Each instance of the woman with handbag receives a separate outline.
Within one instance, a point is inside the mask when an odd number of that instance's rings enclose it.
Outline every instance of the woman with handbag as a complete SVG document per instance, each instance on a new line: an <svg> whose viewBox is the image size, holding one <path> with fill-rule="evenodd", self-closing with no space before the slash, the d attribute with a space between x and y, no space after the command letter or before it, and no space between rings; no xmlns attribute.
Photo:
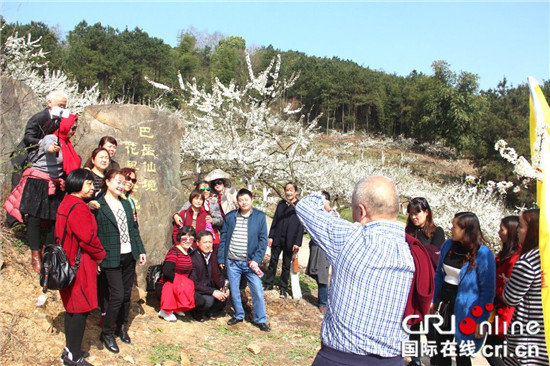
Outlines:
<svg viewBox="0 0 550 366"><path fill-rule="evenodd" d="M431 365L451 365L453 352L449 352L449 347L444 347L445 344L455 344L456 363L459 366L467 366L471 365L470 355L464 354L463 349L466 344L471 344L476 353L483 345L484 337L481 333L480 324L489 319L490 311L482 311L479 316L473 316L472 309L477 306L484 310L486 304L492 303L495 295L495 260L492 251L485 245L478 218L473 212L461 212L456 214L452 222L451 238L444 243L441 249L441 253L434 280L435 288L432 306L432 311L438 313L444 322L443 330L450 330L454 315L454 325L455 334L449 335L436 331L437 354L431 358ZM475 325L475 331L470 334L465 334L460 330L459 325L465 318L473 318Z"/></svg>
<svg viewBox="0 0 550 366"><path fill-rule="evenodd" d="M66 179L65 188L67 193L58 209L55 230L56 237L60 239L63 248L72 266L79 262L74 282L68 287L59 290L66 311L65 318L65 330L66 346L62 353L62 360L64 365L91 365L85 359L86 353L80 350L85 328L86 320L91 310L97 308L96 274L98 265L105 256L105 252L97 236L97 225L94 217L84 200L92 196L93 192L93 174L88 170L79 168L72 171Z"/></svg>
<svg viewBox="0 0 550 366"><path fill-rule="evenodd" d="M128 318L130 307L131 290L134 282L136 260L141 265L146 264L146 257L145 250L136 225L130 203L120 197L124 192L125 177L120 170L113 169L106 173L102 189L103 194L98 201L100 208L94 211L98 226L98 236L107 253L105 259L101 264L100 269L105 275L109 296L108 305L100 336L100 339L108 350L114 353L118 353L119 349L114 336L119 336L124 343L132 342L128 334Z"/></svg>

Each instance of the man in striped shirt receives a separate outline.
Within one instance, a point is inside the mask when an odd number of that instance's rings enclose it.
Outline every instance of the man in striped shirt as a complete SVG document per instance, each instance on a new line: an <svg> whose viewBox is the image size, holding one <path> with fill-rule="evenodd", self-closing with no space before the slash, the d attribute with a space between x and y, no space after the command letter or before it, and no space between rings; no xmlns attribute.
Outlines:
<svg viewBox="0 0 550 366"><path fill-rule="evenodd" d="M227 325L234 325L243 321L245 314L242 304L239 286L241 275L246 277L251 292L254 312L253 324L263 331L269 332L270 328L266 325L266 313L263 288L259 273L259 266L266 252L268 235L267 230L266 215L262 212L252 208L252 193L246 189L241 189L237 194L238 210L234 210L226 214L220 237L220 245L218 251L218 262L221 269L227 268L227 277L229 281L232 302L235 312Z"/></svg>
<svg viewBox="0 0 550 366"><path fill-rule="evenodd" d="M403 365L401 354L401 342L410 338L401 325L415 269L413 258L405 238L404 225L397 222L399 199L395 185L387 177L373 176L359 181L353 191L351 203L354 223L330 215L324 208L325 202L321 195L310 195L297 202L296 211L305 228L326 255L333 268L328 303L321 330L322 346L313 365Z"/></svg>

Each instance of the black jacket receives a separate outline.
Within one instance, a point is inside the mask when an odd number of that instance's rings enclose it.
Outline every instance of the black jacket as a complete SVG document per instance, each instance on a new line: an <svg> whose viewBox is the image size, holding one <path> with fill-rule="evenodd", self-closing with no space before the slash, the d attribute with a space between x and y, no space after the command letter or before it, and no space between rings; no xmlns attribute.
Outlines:
<svg viewBox="0 0 550 366"><path fill-rule="evenodd" d="M284 200L281 200L277 206L268 236L273 239L273 245L282 245L288 250L292 249L293 245L301 246L303 237L304 229L302 224L296 214L295 208Z"/></svg>
<svg viewBox="0 0 550 366"><path fill-rule="evenodd" d="M38 143L45 135L43 128L46 122L51 119L51 117L48 108L47 108L42 111L37 113L31 117L27 123L23 140L26 146L34 145Z"/></svg>
<svg viewBox="0 0 550 366"><path fill-rule="evenodd" d="M189 277L195 283L195 292L205 295L212 295L215 290L219 290L223 287L225 279L217 263L216 256L212 254L210 257L210 263L208 266L200 249L196 249L190 254L193 265L193 269Z"/></svg>

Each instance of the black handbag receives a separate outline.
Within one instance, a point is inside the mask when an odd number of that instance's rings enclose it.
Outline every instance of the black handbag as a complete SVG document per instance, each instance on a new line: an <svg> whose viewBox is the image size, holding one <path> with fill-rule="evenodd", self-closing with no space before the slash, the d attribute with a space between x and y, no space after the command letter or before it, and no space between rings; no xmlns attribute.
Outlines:
<svg viewBox="0 0 550 366"><path fill-rule="evenodd" d="M438 314L443 320L443 322L441 326L441 329L448 330L451 328L451 302L449 301L440 301L436 309L436 314Z"/></svg>
<svg viewBox="0 0 550 366"><path fill-rule="evenodd" d="M155 286L158 281L162 275L162 272L163 264L158 264L160 265L155 265L149 266L147 270L146 281L146 291L148 292L155 291Z"/></svg>
<svg viewBox="0 0 550 366"><path fill-rule="evenodd" d="M82 203L75 203L68 212L63 235L60 241L57 236L55 244L49 244L46 246L42 260L42 264L40 274L40 284L43 288L43 292L46 293L48 289L53 290L57 290L68 287L74 282L80 264L81 250L80 245L75 261L75 265L71 266L65 251L62 246L66 235L68 218L75 206Z"/></svg>

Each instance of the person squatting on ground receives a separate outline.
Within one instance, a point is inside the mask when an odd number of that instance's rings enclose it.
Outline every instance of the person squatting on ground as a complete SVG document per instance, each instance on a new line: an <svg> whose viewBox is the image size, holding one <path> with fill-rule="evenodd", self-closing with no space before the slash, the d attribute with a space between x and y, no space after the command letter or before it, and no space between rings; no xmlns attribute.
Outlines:
<svg viewBox="0 0 550 366"><path fill-rule="evenodd" d="M72 171L67 177L65 187L67 195L63 199L58 209L55 230L56 237L62 239L62 245L72 266L74 266L76 258L80 255L80 261L75 280L69 287L61 289L60 294L66 311L64 324L66 345L62 352L62 360L64 365L91 365L85 359L87 354L81 350L82 342L86 325L86 320L89 313L97 307L96 273L98 265L105 257L106 253L97 235L97 226L95 218L86 204L84 200L90 197L93 193L93 174L88 170L79 168Z"/></svg>
<svg viewBox="0 0 550 366"><path fill-rule="evenodd" d="M54 242L54 235L55 221L57 209L64 195L64 178L73 170L80 166L80 158L74 150L70 140L77 128L77 117L69 114L68 118L62 118L58 125L54 120L48 120L42 129L46 135L38 142L38 148L32 156L32 166L24 171L21 179L6 201L4 206L9 214L19 221L23 223L23 215L28 213L27 228L27 240L31 249L32 269L39 274L41 266L41 252L43 245L40 236L42 219L49 222L45 241L46 245Z"/></svg>
<svg viewBox="0 0 550 366"><path fill-rule="evenodd" d="M309 245L310 253L308 263L306 269L306 274L315 279L318 286L318 301L317 305L321 313L325 314L328 297L329 271L330 264L320 247L316 244L315 240L311 239ZM321 194L323 196L325 204L324 209L330 214L336 218L341 218L338 212L330 207L330 195L327 191L322 191Z"/></svg>
<svg viewBox="0 0 550 366"><path fill-rule="evenodd" d="M131 290L134 282L136 260L141 265L146 264L146 257L145 250L136 225L130 203L120 197L124 192L124 186L125 178L120 170L114 169L106 173L103 189L104 193L98 201L100 205L99 209L93 211L97 221L99 238L107 254L99 269L104 272L108 289L109 299L100 339L109 351L118 353L119 349L114 336L118 335L124 343L132 342L128 334L128 318L130 307Z"/></svg>
<svg viewBox="0 0 550 366"><path fill-rule="evenodd" d="M328 304L321 328L321 348L314 361L313 365L389 365L402 366L401 343L409 338L402 325L415 274L415 260L405 236L404 227L397 222L399 199L395 185L387 177L373 176L359 181L353 190L351 203L354 223L336 218L326 211L324 198L319 195L309 195L298 202L296 211L306 230L321 248L334 268L329 291ZM424 251L425 262L429 263L428 253ZM425 305L425 312L429 306L429 301Z"/></svg>
<svg viewBox="0 0 550 366"><path fill-rule="evenodd" d="M437 354L431 358L431 364L440 366L452 364L452 353L456 354L456 365L461 366L471 365L470 356L461 351L466 344L473 344L477 353L486 338L480 328L481 323L488 320L490 312L485 310L480 316L475 317L476 329L473 334L465 334L460 330L459 323L464 319L470 317L473 306L481 306L483 310L486 304L493 302L495 294L496 279L495 260L492 251L485 245L478 218L473 212L461 212L456 214L452 222L451 237L442 245L440 259L435 274L435 292L433 298L433 311L439 313L444 319L444 330L451 330L452 315L455 315L454 322L455 334L447 335L436 331ZM445 344L452 343L454 337L456 344L456 351L451 353L444 350Z"/></svg>
<svg viewBox="0 0 550 366"><path fill-rule="evenodd" d="M189 277L193 269L193 264L190 255L191 251L196 239L196 231L191 225L181 227L176 236L176 243L166 254L163 266L163 275L161 280L159 281L161 297L159 316L167 321L172 322L177 321L176 315L185 316L185 312L195 307L195 287L194 283Z"/></svg>
<svg viewBox="0 0 550 366"><path fill-rule="evenodd" d="M245 275L252 296L253 308L253 324L263 331L269 332L270 328L266 325L266 315L264 295L261 279L257 274L259 266L264 257L267 246L267 232L266 215L260 211L252 208L253 198L252 194L249 190L242 188L237 194L238 210L234 210L226 214L221 235L221 240L218 255L218 262L221 269L226 269L230 287L231 299L235 312L227 324L231 326L243 321L245 314L242 304L239 286L241 275Z"/></svg>
<svg viewBox="0 0 550 366"><path fill-rule="evenodd" d="M203 322L205 317L211 320L216 319L216 314L223 310L229 295L229 290L224 290L225 278L217 263L217 259L213 251L213 237L211 232L205 230L198 233L196 240L198 248L191 253L191 258L193 267L190 278L195 283L195 292L194 297L196 306L192 311L193 317L198 321Z"/></svg>
<svg viewBox="0 0 550 366"><path fill-rule="evenodd" d="M298 252L302 244L303 234L304 231L303 226L296 215L295 206L298 201L298 189L295 183L287 183L285 186L285 196L286 200L281 200L277 206L269 233L268 245L271 249L271 255L268 269L264 278L264 285L266 290L272 290L280 254L283 253L283 258L282 269L279 284L281 298L286 298L288 289L288 284L290 273L290 268L293 255Z"/></svg>

